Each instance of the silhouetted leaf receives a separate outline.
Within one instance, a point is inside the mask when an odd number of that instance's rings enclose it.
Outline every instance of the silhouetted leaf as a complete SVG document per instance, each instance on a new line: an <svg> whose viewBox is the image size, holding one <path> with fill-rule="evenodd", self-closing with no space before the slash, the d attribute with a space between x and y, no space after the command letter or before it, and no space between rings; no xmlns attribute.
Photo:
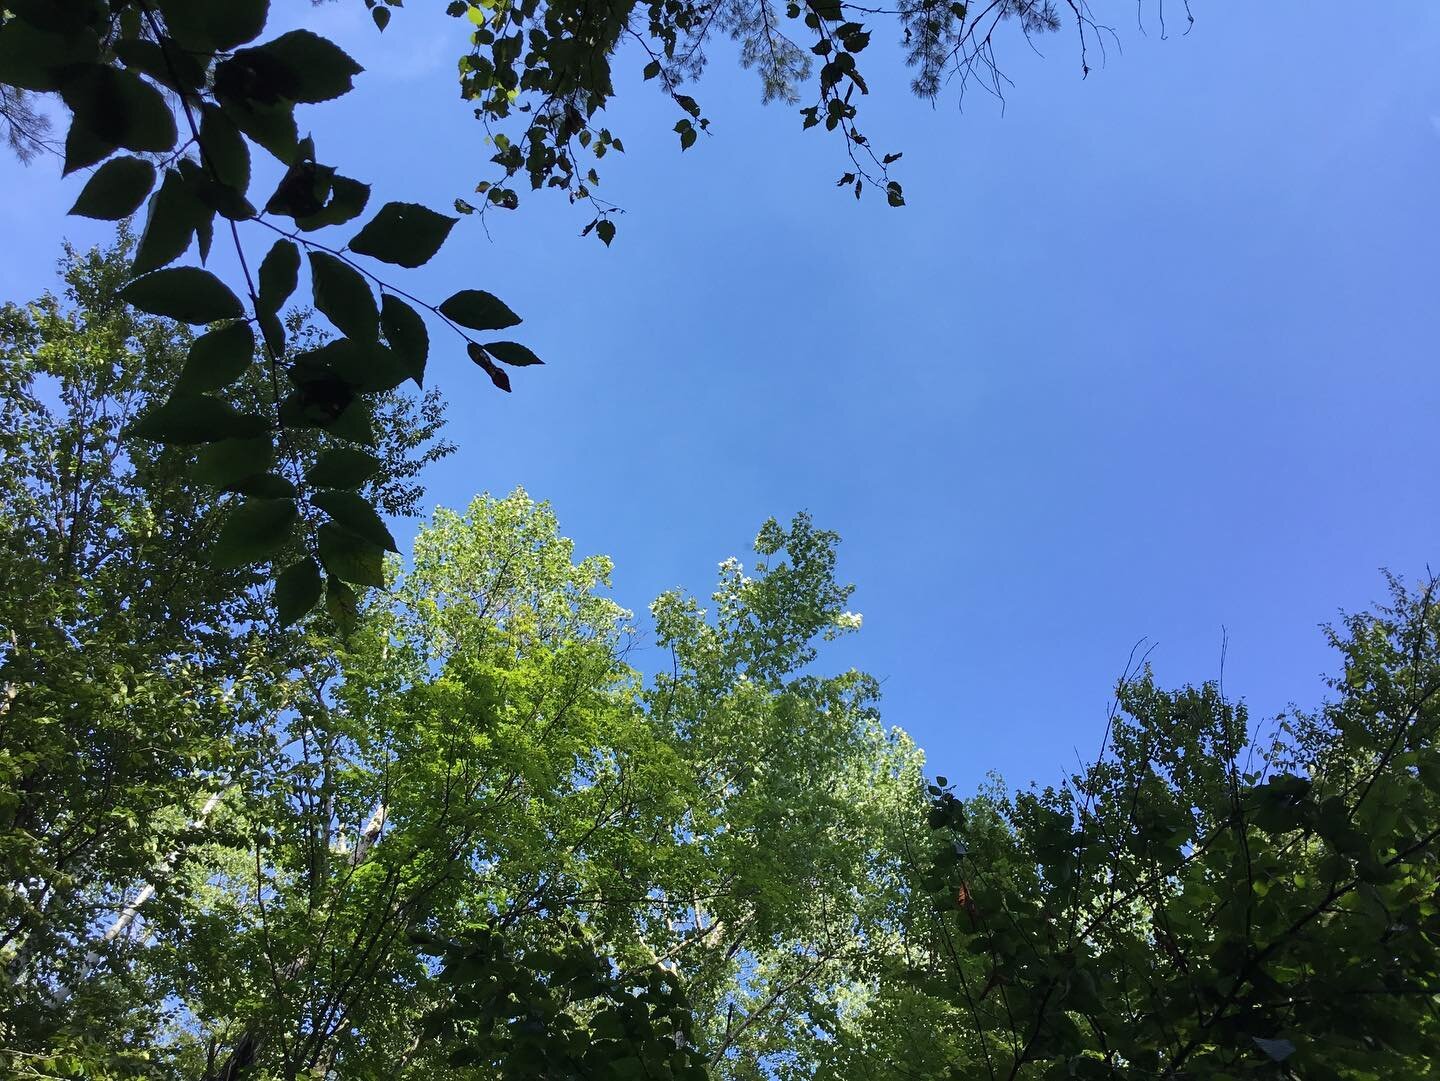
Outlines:
<svg viewBox="0 0 1440 1081"><path fill-rule="evenodd" d="M348 244L351 251L404 267L415 268L425 264L439 249L458 219L435 212L421 205L412 203L390 202L385 204Z"/></svg>
<svg viewBox="0 0 1440 1081"><path fill-rule="evenodd" d="M139 152L162 152L170 150L175 144L177 133L173 114L160 92L130 71L111 66L95 64L86 66L67 74L61 89L61 96L72 111L72 126L78 125L92 134L99 142Z"/></svg>
<svg viewBox="0 0 1440 1081"><path fill-rule="evenodd" d="M253 361L255 345L254 334L249 324L241 321L211 331L197 338L191 345L186 363L176 383L176 390L190 392L214 390L227 386L240 377Z"/></svg>
<svg viewBox="0 0 1440 1081"><path fill-rule="evenodd" d="M399 551L392 535L378 513L368 501L351 491L337 490L328 490L315 493L311 498L311 503L323 510L337 523L364 539L391 551Z"/></svg>
<svg viewBox="0 0 1440 1081"><path fill-rule="evenodd" d="M384 588L383 548L332 522L325 522L317 530L317 547L321 563L329 573L345 582Z"/></svg>
<svg viewBox="0 0 1440 1081"><path fill-rule="evenodd" d="M382 295L381 312L381 327L385 337L396 357L417 385L422 385L428 356L428 332L423 319L412 307L390 292Z"/></svg>
<svg viewBox="0 0 1440 1081"><path fill-rule="evenodd" d="M229 288L210 272L195 267L180 267L160 270L134 280L120 292L121 299L142 311L193 324L201 324L242 317L244 313L239 300Z"/></svg>
<svg viewBox="0 0 1440 1081"><path fill-rule="evenodd" d="M363 276L356 270L337 257L328 253L311 251L308 256L311 270L315 306L346 336L362 341L374 341L378 336L379 316L374 297Z"/></svg>
<svg viewBox="0 0 1440 1081"><path fill-rule="evenodd" d="M161 443L177 445L208 443L231 439L257 437L268 433L269 426L264 418L254 414L240 414L230 403L209 395L197 394L177 394L168 401L147 411L125 430L127 435Z"/></svg>
<svg viewBox="0 0 1440 1081"><path fill-rule="evenodd" d="M358 600L353 590L338 578L332 576L327 579L325 602L327 612L335 622L342 634L350 634L354 629L358 619Z"/></svg>
<svg viewBox="0 0 1440 1081"><path fill-rule="evenodd" d="M503 329L517 324L522 321L501 301L490 293L479 290L462 290L447 298L438 308L440 313L457 324L474 329L487 330Z"/></svg>
<svg viewBox="0 0 1440 1081"><path fill-rule="evenodd" d="M321 598L323 583L320 567L313 558L307 557L286 569L277 576L274 594L278 618L282 626L292 624L312 610Z"/></svg>
<svg viewBox="0 0 1440 1081"><path fill-rule="evenodd" d="M198 481L226 490L246 478L265 473L275 460L274 448L270 437L260 437L222 440L201 448L190 474Z"/></svg>
<svg viewBox="0 0 1440 1081"><path fill-rule="evenodd" d="M498 367L483 348L475 343L467 343L467 351L471 359L486 372L495 386L509 394L511 387L508 374Z"/></svg>
<svg viewBox="0 0 1440 1081"><path fill-rule="evenodd" d="M104 220L118 220L132 214L142 203L154 184L155 174L154 166L148 161L128 156L123 156L103 164L87 182L69 213Z"/></svg>
<svg viewBox="0 0 1440 1081"><path fill-rule="evenodd" d="M324 451L306 473L306 481L316 487L347 489L357 488L381 469L383 463L378 457L362 450L345 447L334 447Z"/></svg>
<svg viewBox="0 0 1440 1081"><path fill-rule="evenodd" d="M263 64L277 64L281 70L273 76L279 94L292 102L315 103L330 100L352 90L352 78L365 70L331 41L310 31L301 29L291 31L252 49L241 50L235 54L236 58ZM264 54L252 58L247 54Z"/></svg>
<svg viewBox="0 0 1440 1081"><path fill-rule="evenodd" d="M541 365L545 363L527 347L518 343L506 341L484 343L484 348L489 355L503 363L513 366L522 366Z"/></svg>
<svg viewBox="0 0 1440 1081"><path fill-rule="evenodd" d="M276 241L262 261L258 273L258 295L259 307L262 312L277 313L296 288L300 261L299 249L294 242L283 238Z"/></svg>
<svg viewBox="0 0 1440 1081"><path fill-rule="evenodd" d="M315 212L295 218L298 226L305 231L312 231L324 227L342 224L351 220L363 212L371 190L370 185L342 176L333 176L328 201Z"/></svg>
<svg viewBox="0 0 1440 1081"><path fill-rule="evenodd" d="M250 160L248 147L235 123L216 105L206 102L202 107L200 137L207 163L214 173L214 179L233 190L238 195L243 196L248 187L250 178Z"/></svg>
<svg viewBox="0 0 1440 1081"><path fill-rule="evenodd" d="M245 478L231 485L232 490L249 497L264 499L291 499L299 495L296 486L288 479L271 471Z"/></svg>
<svg viewBox="0 0 1440 1081"><path fill-rule="evenodd" d="M235 568L265 561L278 554L291 538L299 515L293 499L247 499L231 508L212 550L212 558L218 567Z"/></svg>
<svg viewBox="0 0 1440 1081"><path fill-rule="evenodd" d="M199 3L194 0L155 0L164 16L167 28L185 48L206 51L229 50L253 40L263 30L268 16L269 0L225 0L221 2Z"/></svg>
<svg viewBox="0 0 1440 1081"><path fill-rule="evenodd" d="M133 264L136 273L158 269L180 257L188 248L205 209L196 202L177 170L167 170L157 191L151 196L145 225L136 248Z"/></svg>

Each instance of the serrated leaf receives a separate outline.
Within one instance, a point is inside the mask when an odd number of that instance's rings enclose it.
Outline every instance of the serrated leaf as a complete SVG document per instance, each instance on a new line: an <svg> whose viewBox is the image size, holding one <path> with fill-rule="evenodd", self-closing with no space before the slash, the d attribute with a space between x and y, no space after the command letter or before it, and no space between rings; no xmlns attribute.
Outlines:
<svg viewBox="0 0 1440 1081"><path fill-rule="evenodd" d="M78 125L89 132L101 143L134 151L160 153L170 150L176 142L177 132L173 113L160 92L130 71L114 66L93 64L68 73L61 88L61 96L73 113L72 126Z"/></svg>
<svg viewBox="0 0 1440 1081"><path fill-rule="evenodd" d="M441 314L459 325L474 329L487 330L503 329L522 322L500 299L487 292L473 289L459 291L444 301L438 309Z"/></svg>
<svg viewBox="0 0 1440 1081"><path fill-rule="evenodd" d="M366 206L371 189L370 185L339 175L332 178L329 200L315 212L297 217L295 222L303 231L312 231L324 227L343 224L360 215Z"/></svg>
<svg viewBox="0 0 1440 1081"><path fill-rule="evenodd" d="M314 493L310 502L326 512L335 522L368 541L391 551L399 551L392 535L379 514L368 501L354 492L339 490L328 490Z"/></svg>
<svg viewBox="0 0 1440 1081"><path fill-rule="evenodd" d="M358 619L358 600L353 590L337 578L332 576L327 579L325 602L327 612L336 623L342 634L349 634L354 628Z"/></svg>
<svg viewBox="0 0 1440 1081"><path fill-rule="evenodd" d="M31 91L48 92L60 89L64 73L73 65L94 61L98 53L99 42L93 31L85 30L66 33L49 32L24 19L13 18L0 27L0 82Z"/></svg>
<svg viewBox="0 0 1440 1081"><path fill-rule="evenodd" d="M505 364L512 366L524 366L541 365L545 363L527 347L518 343L508 341L486 342L483 346L489 355Z"/></svg>
<svg viewBox="0 0 1440 1081"><path fill-rule="evenodd" d="M378 338L379 315L374 296L364 278L357 270L329 253L311 251L309 255L315 308L324 314L345 336L362 341L374 341Z"/></svg>
<svg viewBox="0 0 1440 1081"><path fill-rule="evenodd" d="M363 398L355 398L331 421L322 425L326 431L337 438L374 447L376 441L370 408Z"/></svg>
<svg viewBox="0 0 1440 1081"><path fill-rule="evenodd" d="M365 451L346 447L334 447L325 450L305 474L306 481L315 487L345 489L355 489L381 470L383 464L380 458Z"/></svg>
<svg viewBox="0 0 1440 1081"><path fill-rule="evenodd" d="M421 267L436 254L458 219L438 213L418 204L388 201L348 244L350 251L408 268Z"/></svg>
<svg viewBox="0 0 1440 1081"><path fill-rule="evenodd" d="M275 313L261 310L256 318L260 326L263 340L272 358L278 361L286 352L286 341L284 328L282 322Z"/></svg>
<svg viewBox="0 0 1440 1081"><path fill-rule="evenodd" d="M381 312L381 326L384 336L395 356L418 386L422 387L428 355L428 331L422 317L408 304L390 292L382 295Z"/></svg>
<svg viewBox="0 0 1440 1081"><path fill-rule="evenodd" d="M294 501L286 499L246 499L231 509L210 554L218 567L230 569L266 561L279 553L291 538L299 515Z"/></svg>
<svg viewBox="0 0 1440 1081"><path fill-rule="evenodd" d="M262 312L277 313L297 286L300 256L298 246L288 239L281 238L274 244L261 262L258 273L258 295L259 307Z"/></svg>
<svg viewBox="0 0 1440 1081"><path fill-rule="evenodd" d="M384 588L383 548L332 522L325 522L317 530L317 547L321 563L330 574L344 582Z"/></svg>
<svg viewBox="0 0 1440 1081"><path fill-rule="evenodd" d="M200 140L206 163L213 172L214 179L232 190L242 197L250 185L250 159L248 147L237 126L218 106L208 102L203 104L200 128Z"/></svg>
<svg viewBox="0 0 1440 1081"><path fill-rule="evenodd" d="M274 447L269 436L250 438L222 440L201 448L190 474L199 482L225 489L249 477L265 473L275 461Z"/></svg>
<svg viewBox="0 0 1440 1081"><path fill-rule="evenodd" d="M151 197L146 222L137 246L132 266L136 273L158 269L180 257L187 251L204 208L199 207L177 171L167 170L159 188Z"/></svg>
<svg viewBox="0 0 1440 1081"><path fill-rule="evenodd" d="M192 344L184 367L176 383L176 390L190 392L216 390L229 385L242 375L254 359L255 341L253 331L247 322L237 322L208 332L196 339Z"/></svg>
<svg viewBox="0 0 1440 1081"><path fill-rule="evenodd" d="M390 349L376 341L358 341L348 338L340 338L331 341L296 358L296 363L312 370L331 373L359 393L378 393L394 389L410 376L404 366Z"/></svg>
<svg viewBox="0 0 1440 1081"><path fill-rule="evenodd" d="M216 3L197 3L193 0L155 0L165 18L167 27L186 48L207 51L229 50L253 40L263 29L268 18L269 0L226 0Z"/></svg>
<svg viewBox="0 0 1440 1081"><path fill-rule="evenodd" d="M240 302L233 292L209 271L190 266L159 270L134 280L120 292L120 299L142 311L192 324L201 324L242 317L244 313Z"/></svg>
<svg viewBox="0 0 1440 1081"><path fill-rule="evenodd" d="M230 439L258 437L267 433L269 426L264 418L254 414L240 414L230 403L209 395L197 394L177 394L168 401L147 411L125 430L127 435L165 444L182 445L209 443Z"/></svg>
<svg viewBox="0 0 1440 1081"><path fill-rule="evenodd" d="M498 367L486 352L484 348L475 343L467 343L467 352L471 359L486 372L495 386L508 393L512 391L508 374Z"/></svg>
<svg viewBox="0 0 1440 1081"><path fill-rule="evenodd" d="M205 69L194 53L187 52L167 37L162 37L159 43L147 40L126 39L115 43L114 48L117 57L125 66L145 75L153 81L179 92L187 92L201 89L205 84Z"/></svg>
<svg viewBox="0 0 1440 1081"><path fill-rule="evenodd" d="M251 50L241 50L235 57L244 57L251 52L263 54L263 62L279 64L284 70L284 77L276 76L280 94L294 103L316 103L331 100L353 89L352 78L365 70L334 43L310 31L301 29L288 32Z"/></svg>
<svg viewBox="0 0 1440 1081"><path fill-rule="evenodd" d="M613 221L607 219L603 219L596 223L596 234L608 248L616 235L616 227Z"/></svg>
<svg viewBox="0 0 1440 1081"><path fill-rule="evenodd" d="M116 144L98 137L82 124L72 122L67 132L65 144L62 175L67 176L76 171L102 161L118 148Z"/></svg>
<svg viewBox="0 0 1440 1081"><path fill-rule="evenodd" d="M232 490L249 497L264 499L291 499L298 495L297 487L288 479L271 471L242 479L231 486Z"/></svg>
<svg viewBox="0 0 1440 1081"><path fill-rule="evenodd" d="M146 198L155 182L155 168L150 162L130 156L123 156L107 162L98 169L87 182L69 213L104 220L118 220L132 214Z"/></svg>
<svg viewBox="0 0 1440 1081"><path fill-rule="evenodd" d="M312 610L320 600L323 588L323 582L320 568L313 558L307 557L286 569L277 576L274 594L278 618L283 627L294 623Z"/></svg>
<svg viewBox="0 0 1440 1081"><path fill-rule="evenodd" d="M287 166L292 162L298 142L298 132L293 113L293 106L288 103L269 105L257 105L253 102L222 96L220 100L224 112L249 139Z"/></svg>

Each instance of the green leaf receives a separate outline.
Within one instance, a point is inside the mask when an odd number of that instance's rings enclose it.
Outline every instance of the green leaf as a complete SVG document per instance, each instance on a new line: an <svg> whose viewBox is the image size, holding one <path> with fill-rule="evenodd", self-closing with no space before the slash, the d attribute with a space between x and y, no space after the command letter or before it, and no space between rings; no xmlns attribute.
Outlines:
<svg viewBox="0 0 1440 1081"><path fill-rule="evenodd" d="M603 219L597 223L596 230L597 235L604 243L608 248L616 235L616 227L613 221L607 219Z"/></svg>
<svg viewBox="0 0 1440 1081"><path fill-rule="evenodd" d="M484 348L473 342L467 344L467 352L471 359L486 372L495 386L508 393L512 391L508 374L498 367L489 356Z"/></svg>
<svg viewBox="0 0 1440 1081"><path fill-rule="evenodd" d="M369 502L354 492L338 490L329 490L315 493L310 502L326 512L335 522L368 541L391 551L399 551L392 535L379 514Z"/></svg>
<svg viewBox="0 0 1440 1081"><path fill-rule="evenodd" d="M218 106L207 102L202 107L200 138L207 164L213 172L214 179L243 196L249 186L250 176L250 156L245 141L236 125Z"/></svg>
<svg viewBox="0 0 1440 1081"><path fill-rule="evenodd" d="M314 231L321 228L345 223L360 215L367 204L371 189L369 185L347 177L337 175L332 178L329 200L315 211L295 217L297 225L304 231Z"/></svg>
<svg viewBox="0 0 1440 1081"><path fill-rule="evenodd" d="M246 499L231 509L212 550L212 557L218 567L230 569L266 561L278 554L290 540L299 515L294 501L286 499Z"/></svg>
<svg viewBox="0 0 1440 1081"><path fill-rule="evenodd" d="M362 275L340 259L328 253L311 251L309 255L315 307L321 312L346 336L363 341L375 341L378 336L379 315L374 296Z"/></svg>
<svg viewBox="0 0 1440 1081"><path fill-rule="evenodd" d="M23 19L15 18L0 26L0 83L36 92L59 91L65 72L72 66L96 60L100 43L94 32L88 29L65 32L49 32Z"/></svg>
<svg viewBox="0 0 1440 1081"><path fill-rule="evenodd" d="M384 587L383 552L381 547L332 522L325 522L317 530L317 545L321 564L335 577L346 582L380 588Z"/></svg>
<svg viewBox="0 0 1440 1081"><path fill-rule="evenodd" d="M262 310L258 314L257 320L261 329L263 340L272 357L277 360L285 355L286 349L285 330L279 318L275 313Z"/></svg>
<svg viewBox="0 0 1440 1081"><path fill-rule="evenodd" d="M277 576L274 593L278 617L282 627L292 624L311 611L320 600L323 587L321 569L313 558L308 557L287 568Z"/></svg>
<svg viewBox="0 0 1440 1081"><path fill-rule="evenodd" d="M316 487L346 489L354 489L379 472L383 464L380 458L365 451L346 447L334 447L325 450L305 474L306 482Z"/></svg>
<svg viewBox="0 0 1440 1081"><path fill-rule="evenodd" d="M409 268L421 267L436 254L458 219L438 213L418 204L390 202L385 204L348 244L352 252L373 257L385 262Z"/></svg>
<svg viewBox="0 0 1440 1081"><path fill-rule="evenodd" d="M348 634L353 631L358 620L358 601L354 591L342 581L332 576L327 580L325 602L327 612L336 623L342 634Z"/></svg>
<svg viewBox="0 0 1440 1081"><path fill-rule="evenodd" d="M189 392L215 390L229 385L242 375L254 359L255 342L253 330L247 322L236 322L203 334L192 343L185 366L176 384L176 390Z"/></svg>
<svg viewBox="0 0 1440 1081"><path fill-rule="evenodd" d="M513 366L522 366L541 365L545 363L527 347L518 343L506 341L484 343L484 347L487 353L503 363Z"/></svg>
<svg viewBox="0 0 1440 1081"><path fill-rule="evenodd" d="M159 188L151 197L145 226L138 243L133 263L134 272L141 273L165 266L185 253L205 212L192 195L178 171L167 170Z"/></svg>
<svg viewBox="0 0 1440 1081"><path fill-rule="evenodd" d="M65 145L62 175L67 176L76 171L102 161L117 149L117 145L97 136L82 124L72 123L67 132Z"/></svg>
<svg viewBox="0 0 1440 1081"><path fill-rule="evenodd" d="M244 57L248 53L263 54L262 63L278 64L281 72L276 75L278 93L292 102L316 103L330 100L353 90L352 78L365 70L330 40L307 30L293 30L252 50L242 50L236 57Z"/></svg>
<svg viewBox="0 0 1440 1081"><path fill-rule="evenodd" d="M177 92L188 92L202 89L205 84L205 69L195 53L187 52L167 37L161 37L161 43L144 40L127 39L117 42L114 47L117 58L126 66Z"/></svg>
<svg viewBox="0 0 1440 1081"><path fill-rule="evenodd" d="M164 404L151 408L126 429L126 435L166 444L179 445L209 443L230 439L260 437L268 432L270 426L263 417L253 414L240 414L230 403L209 395L193 394L177 394Z"/></svg>
<svg viewBox="0 0 1440 1081"><path fill-rule="evenodd" d="M61 96L73 113L72 126L78 125L89 132L100 142L139 152L161 153L170 150L176 142L177 130L171 109L160 92L130 71L112 66L95 64L87 65L67 76L61 88Z"/></svg>
<svg viewBox="0 0 1440 1081"><path fill-rule="evenodd" d="M298 133L292 106L288 103L269 105L258 105L253 102L220 96L221 106L225 113L248 138L287 166L292 162L298 143Z"/></svg>
<svg viewBox="0 0 1440 1081"><path fill-rule="evenodd" d="M370 408L363 398L356 398L333 420L323 426L329 433L337 438L374 447L376 441Z"/></svg>
<svg viewBox="0 0 1440 1081"><path fill-rule="evenodd" d="M418 386L422 386L428 355L428 332L423 319L411 306L391 293L383 293L381 307L381 328L392 351Z"/></svg>
<svg viewBox="0 0 1440 1081"><path fill-rule="evenodd" d="M195 0L155 0L165 18L166 26L182 45L189 49L209 51L229 50L253 40L263 29L268 18L269 0L226 0L200 3Z"/></svg>
<svg viewBox="0 0 1440 1081"><path fill-rule="evenodd" d="M155 168L150 162L130 156L121 156L102 165L87 182L69 213L104 220L118 220L133 214L149 193L155 182Z"/></svg>
<svg viewBox="0 0 1440 1081"><path fill-rule="evenodd" d="M300 254L297 245L289 239L277 240L261 262L258 273L258 295L259 307L262 312L277 313L296 288L300 263Z"/></svg>
<svg viewBox="0 0 1440 1081"><path fill-rule="evenodd" d="M358 393L379 393L397 388L409 375L404 366L391 350L377 341L358 341L348 338L339 338L331 341L296 358L296 364L319 377L329 374L339 378Z"/></svg>
<svg viewBox="0 0 1440 1081"><path fill-rule="evenodd" d="M236 295L210 272L193 266L159 270L134 280L121 291L120 298L142 311L192 324L201 324L242 317L243 309Z"/></svg>
<svg viewBox="0 0 1440 1081"><path fill-rule="evenodd" d="M504 303L490 293L479 290L462 290L449 297L437 308L442 315L461 326L483 330L497 330L516 325L522 321Z"/></svg>
<svg viewBox="0 0 1440 1081"><path fill-rule="evenodd" d="M232 490L247 496L262 499L290 499L299 495L296 487L289 479L272 472L249 477L237 482L231 486Z"/></svg>
<svg viewBox="0 0 1440 1081"><path fill-rule="evenodd" d="M270 438L266 437L220 440L201 449L191 472L196 481L226 489L247 478L265 473L275 461L274 447Z"/></svg>

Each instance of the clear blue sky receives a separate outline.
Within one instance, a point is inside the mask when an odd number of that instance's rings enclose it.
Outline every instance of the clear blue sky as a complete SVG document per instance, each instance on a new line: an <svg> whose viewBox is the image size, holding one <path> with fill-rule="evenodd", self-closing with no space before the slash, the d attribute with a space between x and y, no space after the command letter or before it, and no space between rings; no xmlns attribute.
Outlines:
<svg viewBox="0 0 1440 1081"><path fill-rule="evenodd" d="M1162 681L1198 681L1218 675L1222 626L1230 633L1225 688L1261 714L1319 700L1330 659L1316 626L1382 596L1381 566L1414 576L1436 557L1440 395L1436 259L1440 247L1440 6L1310 2L1202 6L1190 37L1141 36L1129 1L1110 4L1125 47L1082 83L1070 35L1046 41L1043 61L1012 41L1007 68L1015 83L1004 112L982 97L932 108L907 98L903 71L872 61L866 131L885 149L904 149L905 210L837 192L842 148L783 107L761 107L753 75L735 70L723 44L699 93L715 133L681 156L669 106L627 76L611 124L629 153L606 163L606 195L628 208L613 249L575 236L587 218L558 199L532 196L515 216L491 218L492 240L469 219L413 287L436 301L462 285L491 288L528 319L520 336L550 361L501 397L456 350L432 357L433 380L449 394L458 454L429 476L432 501L453 505L519 484L554 503L580 550L615 556L619 599L636 610L673 584L708 593L716 561L745 551L760 521L804 509L845 537L841 561L866 627L829 656L883 678L886 716L926 746L934 769L971 784L993 767L1015 782L1051 779L1098 743L1110 690L1135 641L1149 637ZM458 24L420 3L399 11L382 40L356 0L326 7L276 0L280 14L332 34L369 68L350 99L312 111L321 156L376 184L377 196L447 204L488 173L479 129L454 93ZM24 169L4 158L0 298L21 299L50 283L59 235L90 243L102 230L61 216L76 190L50 162Z"/></svg>

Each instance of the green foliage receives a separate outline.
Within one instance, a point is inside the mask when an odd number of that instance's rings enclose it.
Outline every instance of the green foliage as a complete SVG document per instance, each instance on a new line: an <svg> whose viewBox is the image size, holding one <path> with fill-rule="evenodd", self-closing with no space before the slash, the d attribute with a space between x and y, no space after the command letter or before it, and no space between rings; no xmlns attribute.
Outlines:
<svg viewBox="0 0 1440 1081"><path fill-rule="evenodd" d="M600 123L615 94L616 67L629 63L668 100L681 151L692 149L711 126L700 105L685 89L706 68L708 47L723 37L738 41L740 65L758 72L763 97L797 107L803 130L821 127L841 138L848 163L837 185L859 198L866 188L881 193L892 208L905 205L903 189L889 172L902 153L879 151L859 126L859 105L872 91L860 64L875 27L888 17L914 75L910 88L921 98L936 99L946 83L962 94L975 87L1002 99L1008 82L997 61L1007 30L1025 42L1067 28L1078 38L1081 76L1118 36L1085 4L1060 5L1047 0L1006 0L981 6L946 0L911 0L892 9L824 0L722 0L630 0L598 6L573 0L453 0L445 10L459 22L469 42L459 59L459 89L485 127L499 176L479 182L480 212L518 207L517 178L523 177L532 189L558 189L571 201L587 203L596 216L583 228L608 246L616 236L615 205L599 197L599 162L610 152L624 152L623 141ZM1154 5L1163 32L1166 16L1164 5ZM456 209L471 214L478 209L459 199ZM1142 29L1148 5L1140 4Z"/></svg>
<svg viewBox="0 0 1440 1081"><path fill-rule="evenodd" d="M245 487L255 500L295 498L298 538L313 556L319 556L319 509L292 454L302 429L322 430L339 442L373 445L376 433L367 420L376 400L406 378L423 381L429 339L419 307L469 341L464 326L492 329L519 321L492 297L489 318L463 323L474 305L460 305L460 321L412 297L415 308L387 295L383 325L389 349L379 346L382 318L371 286L386 284L363 265L366 258L404 268L421 267L437 253L457 219L412 203L386 202L346 245L312 241L309 234L353 221L365 211L371 188L317 159L314 140L298 135L295 106L327 102L350 92L363 69L337 44L303 28L264 40L269 7L265 0L67 0L61 3L13 3L0 14L0 84L8 104L22 93L57 95L71 115L65 141L65 173L95 167L72 208L75 214L114 220L127 217L149 198L130 282L121 297L143 312L202 325L243 318L247 329L221 328L199 341L169 400L128 429L133 438L181 445L269 435L281 472ZM299 286L300 249L308 255L314 307L355 345L316 356L287 338L281 309ZM272 527L279 512L255 506L232 519L222 558L260 558L283 547ZM194 247L203 265L211 254L217 216L237 250L243 278L231 287L200 266L172 266ZM255 146L278 159L287 171L272 196L251 201L252 156ZM241 234L230 223L295 235L274 242L252 282ZM236 388L257 361L272 375L269 399L238 406ZM388 21L388 9L372 3L377 27ZM265 348L258 359L248 343L257 336ZM377 579L367 556L363 578ZM154 162L117 151L154 155Z"/></svg>
<svg viewBox="0 0 1440 1081"><path fill-rule="evenodd" d="M1440 988L1440 763L1435 738L1440 719L1440 620L1432 582L1416 595L1394 582L1391 606L1349 619L1330 637L1345 664L1345 677L1332 682L1336 698L1319 712L1282 718L1270 733L1252 730L1243 708L1228 703L1214 684L1166 693L1145 673L1121 683L1108 754L1061 788L960 800L941 782L931 788L932 863L922 883L937 902L934 956L907 974L966 1035L931 1076L1151 1078L1272 1076L1336 1079L1433 1077L1440 1032L1434 1008ZM919 1034L918 1044L938 1045L935 1035Z"/></svg>
<svg viewBox="0 0 1440 1081"><path fill-rule="evenodd" d="M304 635L280 633L270 618L271 592L254 567L227 568L210 556L232 530L231 506L248 504L220 491L252 483L275 464L271 437L206 442L199 449L122 439L121 428L162 401L199 340L183 325L138 314L117 300L129 276L128 235L116 251L66 254L66 293L0 309L0 659L0 1071L7 1076L102 1077L199 1076L161 1051L177 1018L172 1003L202 972L215 974L226 995L234 985L209 966L215 935L208 881L228 849L211 847L221 838L244 845L227 808L250 788L269 717L287 708L291 672L324 656ZM414 472L447 448L432 444L438 414L391 396L377 409L378 454L359 491L393 515L414 511ZM284 617L295 618L319 593L313 577L286 573L272 599ZM231 389L242 409L265 401L264 369L255 364ZM290 453L310 468L320 465L322 447L295 434ZM296 340L312 341L317 333L295 320ZM283 559L306 561L296 544ZM126 906L148 899L125 923Z"/></svg>

